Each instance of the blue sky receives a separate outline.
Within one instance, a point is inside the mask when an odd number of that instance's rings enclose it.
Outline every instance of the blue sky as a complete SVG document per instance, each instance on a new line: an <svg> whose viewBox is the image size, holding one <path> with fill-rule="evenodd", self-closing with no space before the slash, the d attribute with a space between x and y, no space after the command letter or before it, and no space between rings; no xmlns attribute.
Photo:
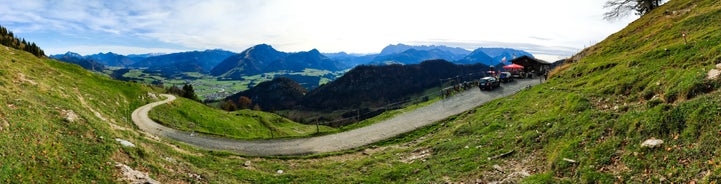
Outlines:
<svg viewBox="0 0 721 184"><path fill-rule="evenodd" d="M0 25L7 27L19 36L35 42L51 55L71 51L86 55L101 52L113 52L122 54L161 53L219 48L239 52L253 45L267 43L282 51L305 51L316 48L323 52L378 53L385 45L398 43L415 44L440 44L471 49L479 47L509 47L527 50L537 55L551 55L568 56L601 40L624 27L638 17L632 16L612 22L603 20L603 7L605 0L510 0L496 1L474 0L449 0L445 1L425 0L268 0L117 0L110 1L72 0L45 1L41 0L0 0Z"/></svg>

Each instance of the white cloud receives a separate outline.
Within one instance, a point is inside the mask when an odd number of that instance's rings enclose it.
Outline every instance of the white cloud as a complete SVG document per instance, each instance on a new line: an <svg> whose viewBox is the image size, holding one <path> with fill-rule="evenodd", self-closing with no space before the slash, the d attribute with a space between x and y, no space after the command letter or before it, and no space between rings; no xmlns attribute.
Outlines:
<svg viewBox="0 0 721 184"><path fill-rule="evenodd" d="M113 44L141 48L162 45L178 45L185 48L197 49L220 48L238 51L259 43L268 43L281 50L290 51L308 50L315 48L327 52L345 51L354 52L378 52L384 45L396 43L463 43L467 45L492 46L483 44L493 43L499 45L518 46L520 42L542 53L565 54L597 42L626 25L632 18L616 22L607 22L602 19L604 0L549 0L545 1L521 0L488 1L464 0L433 1L429 0L351 0L347 1L327 0L296 1L292 0L254 0L154 1L134 0L112 1L48 1L30 0L18 1L0 0L0 4L9 5L0 7L0 24L9 24L13 30L30 34L37 32L54 32L58 35L73 35L66 41L69 46L78 45L87 46L89 42L97 41L99 45ZM155 40L158 45L141 45L149 42L128 40L128 43L106 43L105 38L125 38L136 37L140 40ZM84 39L81 44L75 43L81 35L94 35ZM35 41L41 45L45 38L27 38Z"/></svg>

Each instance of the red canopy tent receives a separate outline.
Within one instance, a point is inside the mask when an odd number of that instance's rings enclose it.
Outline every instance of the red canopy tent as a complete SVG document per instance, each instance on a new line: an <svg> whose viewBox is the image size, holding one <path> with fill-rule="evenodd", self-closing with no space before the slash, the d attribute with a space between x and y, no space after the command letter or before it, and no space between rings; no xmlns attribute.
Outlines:
<svg viewBox="0 0 721 184"><path fill-rule="evenodd" d="M516 64L513 64L509 65L503 66L504 69L521 69L525 68L521 65Z"/></svg>

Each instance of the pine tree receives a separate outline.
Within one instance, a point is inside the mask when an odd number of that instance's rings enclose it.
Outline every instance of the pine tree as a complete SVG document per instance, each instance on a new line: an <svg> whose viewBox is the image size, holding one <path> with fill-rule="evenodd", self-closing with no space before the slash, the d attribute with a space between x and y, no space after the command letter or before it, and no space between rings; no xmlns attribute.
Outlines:
<svg viewBox="0 0 721 184"><path fill-rule="evenodd" d="M13 34L10 30L9 32L5 27L0 26L0 44L17 49L25 51L31 53L37 57L44 57L45 55L43 50L33 42L29 42L23 38L22 39L14 37L14 32Z"/></svg>
<svg viewBox="0 0 721 184"><path fill-rule="evenodd" d="M200 102L199 98L197 97L191 84L185 84L182 89L183 89L183 97Z"/></svg>

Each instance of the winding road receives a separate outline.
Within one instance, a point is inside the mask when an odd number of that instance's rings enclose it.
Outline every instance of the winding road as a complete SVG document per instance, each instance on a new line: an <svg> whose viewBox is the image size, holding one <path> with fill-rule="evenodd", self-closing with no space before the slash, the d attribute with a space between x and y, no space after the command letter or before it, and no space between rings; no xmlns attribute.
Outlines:
<svg viewBox="0 0 721 184"><path fill-rule="evenodd" d="M163 94L167 99L145 105L132 112L132 121L142 130L152 134L167 137L191 145L210 150L220 150L229 151L251 156L305 155L346 150L374 143L400 135L434 123L449 117L472 109L489 101L513 94L529 86L539 84L539 79L527 79L525 80L517 80L511 83L503 84L500 88L490 91L481 91L476 88L469 90L413 111L407 112L369 126L339 133L315 137L292 139L260 140L242 140L204 136L170 128L159 124L148 117L148 112L155 107L175 100L175 96Z"/></svg>

